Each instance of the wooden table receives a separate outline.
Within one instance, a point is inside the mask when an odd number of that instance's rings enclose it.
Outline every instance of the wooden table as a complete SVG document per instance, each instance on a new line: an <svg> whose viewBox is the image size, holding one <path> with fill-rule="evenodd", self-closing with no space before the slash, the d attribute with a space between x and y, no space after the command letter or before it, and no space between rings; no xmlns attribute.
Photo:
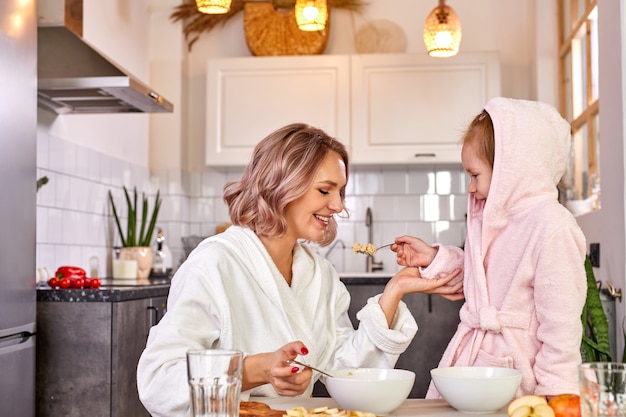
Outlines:
<svg viewBox="0 0 626 417"><path fill-rule="evenodd" d="M472 414L462 413L449 406L444 400L420 399L407 399L400 407L388 415L390 417L407 417L426 416L449 417L472 417L477 416L500 417L507 417L506 408L501 409L497 413L485 414ZM299 406L309 409L325 406L332 407L337 407L335 401L330 398L303 398L281 397L277 398L259 397L253 397L249 400L263 402L269 405L274 409L287 409Z"/></svg>

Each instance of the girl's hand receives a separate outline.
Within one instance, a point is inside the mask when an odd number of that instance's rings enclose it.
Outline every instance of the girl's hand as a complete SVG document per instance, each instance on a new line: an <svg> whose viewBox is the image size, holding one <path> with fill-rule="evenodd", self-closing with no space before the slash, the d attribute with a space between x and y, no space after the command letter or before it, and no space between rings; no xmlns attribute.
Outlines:
<svg viewBox="0 0 626 417"><path fill-rule="evenodd" d="M265 384L270 383L273 387L277 394L284 396L294 396L303 394L311 383L312 375L312 370L308 368L303 368L288 364L287 361L294 359L299 355L304 355L308 354L308 350L301 341L295 341L285 345L276 351L247 356L244 361L244 372L242 386L243 391Z"/></svg>
<svg viewBox="0 0 626 417"><path fill-rule="evenodd" d="M409 236L396 237L394 244L390 247L392 251L396 252L397 256L397 263L402 266L415 267L428 267L434 258L438 251L438 249L429 245L420 238Z"/></svg>

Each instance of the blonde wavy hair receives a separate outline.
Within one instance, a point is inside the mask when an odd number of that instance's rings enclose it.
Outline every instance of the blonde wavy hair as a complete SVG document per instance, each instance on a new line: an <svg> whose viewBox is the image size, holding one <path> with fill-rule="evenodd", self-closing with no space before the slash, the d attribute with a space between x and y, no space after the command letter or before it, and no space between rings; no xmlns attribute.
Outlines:
<svg viewBox="0 0 626 417"><path fill-rule="evenodd" d="M271 133L256 145L249 163L245 169L240 180L227 183L223 189L223 198L228 206L231 222L236 225L249 227L258 235L273 237L281 237L286 233L287 225L284 216L287 205L302 196L310 189L315 176L328 152L333 151L340 155L346 167L346 179L348 178L349 164L348 153L345 146L322 130L303 123L295 123L283 127ZM317 243L321 246L326 246L335 239L337 226L335 219L331 217L323 240ZM345 198L344 189L341 193L342 204ZM349 213L344 209L346 218Z"/></svg>

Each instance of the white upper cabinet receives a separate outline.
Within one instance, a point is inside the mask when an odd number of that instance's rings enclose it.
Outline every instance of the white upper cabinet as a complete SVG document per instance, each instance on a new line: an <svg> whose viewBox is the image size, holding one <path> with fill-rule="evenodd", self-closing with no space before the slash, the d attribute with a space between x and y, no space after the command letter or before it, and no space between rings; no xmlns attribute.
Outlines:
<svg viewBox="0 0 626 417"><path fill-rule="evenodd" d="M356 55L352 57L351 68L352 98L352 164L368 164L460 163L459 141L464 130L475 115L479 113L489 98L500 95L500 67L497 53L483 53L463 53L451 58L433 58L424 54L372 55Z"/></svg>
<svg viewBox="0 0 626 417"><path fill-rule="evenodd" d="M209 166L242 166L247 164L254 146L269 133L291 122L304 122L321 128L348 146L353 165L378 164L460 163L460 138L467 125L489 99L500 94L500 67L497 53L482 53L463 53L451 58L431 58L424 54L377 54L226 58L208 61L207 77L206 162Z"/></svg>
<svg viewBox="0 0 626 417"><path fill-rule="evenodd" d="M335 55L308 56L252 57L210 60L207 69L206 163L210 166L241 166L247 164L255 145L268 134L285 125L295 122L302 122L318 127L348 144L350 132L350 105L349 56Z"/></svg>

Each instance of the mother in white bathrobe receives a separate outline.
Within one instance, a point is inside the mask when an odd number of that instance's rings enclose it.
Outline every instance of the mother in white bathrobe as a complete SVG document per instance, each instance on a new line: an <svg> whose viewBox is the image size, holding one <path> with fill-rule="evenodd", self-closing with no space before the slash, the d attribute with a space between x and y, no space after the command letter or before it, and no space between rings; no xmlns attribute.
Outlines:
<svg viewBox="0 0 626 417"><path fill-rule="evenodd" d="M153 417L188 416L189 394L186 373L185 355L188 349L205 348L237 349L244 352L242 396L311 396L314 382L320 377L308 368L302 370L287 364L287 360L306 354L305 361L327 369L351 367L393 367L416 333L418 326L401 298L409 292L435 293L456 300L461 284L445 285L459 273L460 269L441 279L427 280L421 278L417 268L405 268L390 279L382 294L372 297L357 315L359 327L354 329L347 313L351 297L331 264L300 241L310 241L325 246L334 240L336 233L335 215L346 212L344 206L345 189L348 178L348 155L345 146L321 130L302 124L291 124L271 133L256 146L251 159L240 180L225 184L224 195L233 225L223 233L206 239L194 250L173 277L165 316L150 332L147 344L138 364L137 383L141 401Z"/></svg>

